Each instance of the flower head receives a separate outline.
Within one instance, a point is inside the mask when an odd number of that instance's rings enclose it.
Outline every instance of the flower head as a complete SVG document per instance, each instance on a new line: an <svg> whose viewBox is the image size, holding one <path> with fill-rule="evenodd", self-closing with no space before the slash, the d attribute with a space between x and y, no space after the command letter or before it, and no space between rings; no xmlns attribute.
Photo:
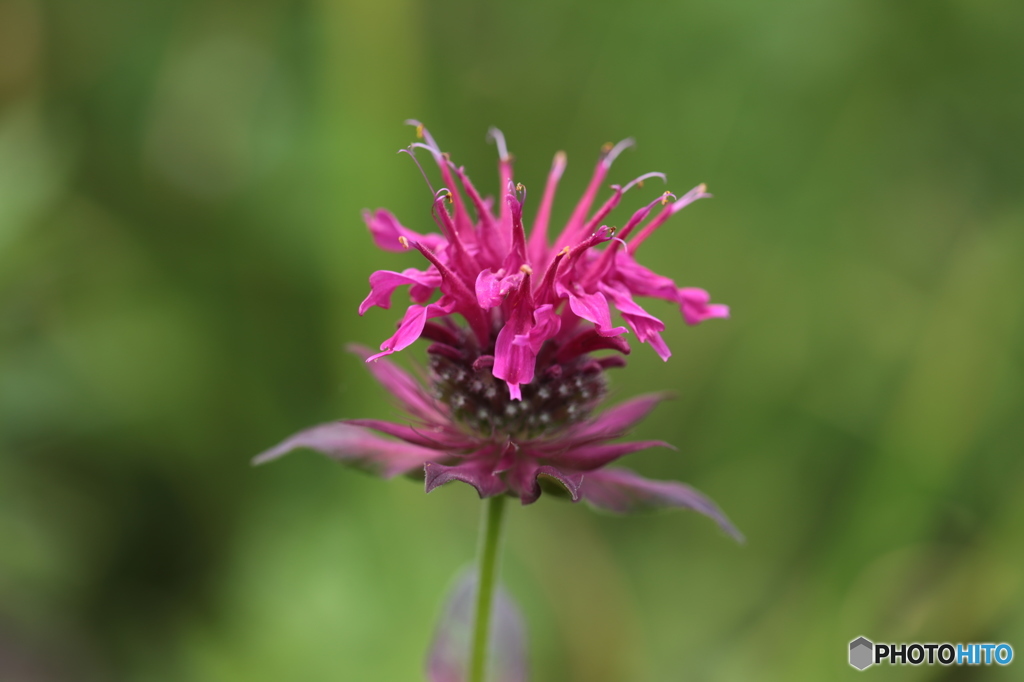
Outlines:
<svg viewBox="0 0 1024 682"><path fill-rule="evenodd" d="M498 149L502 196L497 204L481 197L462 167L456 166L420 122L413 121L419 138L406 152L427 151L437 165L445 186L435 192L430 211L440 233L421 233L405 227L386 209L363 214L376 246L388 251L417 250L425 258L426 268L374 272L370 277L370 293L358 308L361 315L374 306L388 309L395 289L407 285L412 303L378 353L359 348L371 371L415 420L407 425L368 419L329 423L298 433L256 459L262 462L303 446L386 476L424 471L427 491L454 479L473 485L482 498L511 492L527 504L536 500L544 487L619 513L656 506L688 507L709 515L731 534L739 534L710 500L682 483L647 480L627 470L603 468L623 455L664 444L659 441L617 442L665 396L643 396L591 416L606 393L605 370L623 365L631 349L625 337L630 330L665 361L672 355L661 336L665 325L636 302L633 297L657 297L678 305L687 324L729 315L727 306L712 303L704 290L678 287L673 280L645 269L634 259L639 246L674 214L696 200L710 196L702 184L678 198L667 191L634 212L620 230L602 223L628 190L661 173L648 173L623 186L611 185L612 193L595 211L593 205L613 161L632 141L604 147L588 186L560 234L549 236L549 219L558 184L567 164L564 152L556 154L528 237L524 224L525 187L513 183L512 159L500 130L489 132ZM429 374L425 385L385 358L421 339L428 340ZM613 323L612 309L618 312L626 326Z"/></svg>

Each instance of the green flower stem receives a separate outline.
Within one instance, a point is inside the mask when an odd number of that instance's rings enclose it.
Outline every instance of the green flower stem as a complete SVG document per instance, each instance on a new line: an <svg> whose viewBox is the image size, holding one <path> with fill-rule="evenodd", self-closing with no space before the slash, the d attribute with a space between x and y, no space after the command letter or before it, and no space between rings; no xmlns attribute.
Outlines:
<svg viewBox="0 0 1024 682"><path fill-rule="evenodd" d="M499 561L499 550L503 526L505 495L497 495L486 500L482 517L478 553L478 568L477 595L468 682L485 682L487 667L491 617L494 591L496 587Z"/></svg>

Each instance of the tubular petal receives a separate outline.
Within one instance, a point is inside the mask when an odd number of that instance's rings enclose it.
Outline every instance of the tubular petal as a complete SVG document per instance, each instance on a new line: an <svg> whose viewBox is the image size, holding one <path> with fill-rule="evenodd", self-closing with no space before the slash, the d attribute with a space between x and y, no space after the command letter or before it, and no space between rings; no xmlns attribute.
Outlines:
<svg viewBox="0 0 1024 682"><path fill-rule="evenodd" d="M696 325L706 319L715 318L728 318L730 313L728 306L721 304L710 304L710 295L705 290L697 288L683 288L678 291L678 298L682 314L687 324Z"/></svg>

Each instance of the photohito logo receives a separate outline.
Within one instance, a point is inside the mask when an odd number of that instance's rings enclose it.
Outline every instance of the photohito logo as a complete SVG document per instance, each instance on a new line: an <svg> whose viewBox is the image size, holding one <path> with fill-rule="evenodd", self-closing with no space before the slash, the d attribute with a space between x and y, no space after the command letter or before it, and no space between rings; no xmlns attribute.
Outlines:
<svg viewBox="0 0 1024 682"><path fill-rule="evenodd" d="M891 665L919 665L925 663L929 665L938 664L946 666L953 665L1007 665L1011 663L1014 655L1012 646L1006 643L977 643L961 644L942 643L876 644L862 636L849 643L849 664L859 670L863 670L874 664L886 662Z"/></svg>

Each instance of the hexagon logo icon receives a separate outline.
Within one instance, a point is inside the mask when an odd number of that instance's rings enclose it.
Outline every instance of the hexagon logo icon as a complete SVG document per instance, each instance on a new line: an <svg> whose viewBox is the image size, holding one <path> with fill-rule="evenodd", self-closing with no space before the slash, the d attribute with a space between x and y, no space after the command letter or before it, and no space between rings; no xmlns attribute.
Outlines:
<svg viewBox="0 0 1024 682"><path fill-rule="evenodd" d="M859 670L863 670L873 664L873 643L862 636L850 642L849 649L849 661L850 665Z"/></svg>

